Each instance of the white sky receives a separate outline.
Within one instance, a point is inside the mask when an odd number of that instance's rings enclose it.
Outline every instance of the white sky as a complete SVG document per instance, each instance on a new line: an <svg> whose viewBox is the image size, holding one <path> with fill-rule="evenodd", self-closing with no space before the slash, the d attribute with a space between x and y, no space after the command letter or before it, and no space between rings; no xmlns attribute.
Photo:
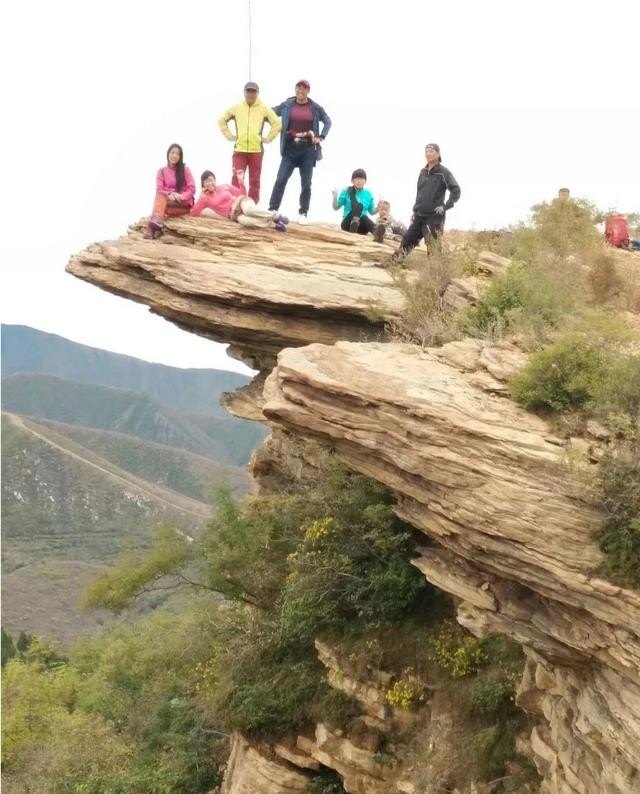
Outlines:
<svg viewBox="0 0 640 794"><path fill-rule="evenodd" d="M462 188L462 199L448 218L449 228L496 228L525 218L531 204L553 197L562 185L606 208L640 211L640 60L639 56L640 4L635 0L607 4L572 0L463 0L374 2L253 0L253 79L260 83L262 99L273 105L290 95L298 78L311 81L311 97L324 105L334 124L314 176L311 219L339 221L330 207L330 189L345 186L354 167L367 169L370 190L391 200L393 214L408 219L426 142L436 141ZM217 130L217 118L227 106L240 99L248 71L249 38L247 0L160 0L48 1L5 3L0 64L2 79L4 186L0 200L2 223L2 321L31 325L88 344L168 364L243 370L217 345L181 331L132 302L111 296L63 273L68 256L90 243L124 234L128 223L150 212L156 169L164 164L166 146L177 140L196 177L207 167L228 182L232 147ZM266 151L262 183L263 200L267 202L279 161L276 141ZM297 171L289 183L282 210L295 216L300 186Z"/></svg>

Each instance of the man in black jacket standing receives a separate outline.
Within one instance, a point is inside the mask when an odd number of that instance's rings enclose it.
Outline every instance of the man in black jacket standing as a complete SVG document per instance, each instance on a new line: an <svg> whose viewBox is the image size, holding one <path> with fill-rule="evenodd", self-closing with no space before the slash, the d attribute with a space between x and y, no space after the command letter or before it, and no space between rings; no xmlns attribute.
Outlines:
<svg viewBox="0 0 640 794"><path fill-rule="evenodd" d="M406 255L424 239L428 249L437 241L443 230L446 212L460 199L461 189L451 171L442 165L439 144L429 143L425 148L426 165L421 171L418 178L416 199L413 209L413 215L411 223L403 237L399 248L393 253L393 260L402 261ZM445 202L447 190L450 195Z"/></svg>

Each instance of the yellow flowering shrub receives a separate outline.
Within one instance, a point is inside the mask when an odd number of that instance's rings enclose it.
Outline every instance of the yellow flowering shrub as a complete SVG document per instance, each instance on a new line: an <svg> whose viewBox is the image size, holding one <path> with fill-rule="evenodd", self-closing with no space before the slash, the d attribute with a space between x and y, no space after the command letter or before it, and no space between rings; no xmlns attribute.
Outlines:
<svg viewBox="0 0 640 794"><path fill-rule="evenodd" d="M386 701L392 706L408 710L412 708L418 698L419 692L419 688L412 682L405 680L398 680L388 690L385 695Z"/></svg>
<svg viewBox="0 0 640 794"><path fill-rule="evenodd" d="M329 535L334 530L335 524L333 517L325 517L327 518L317 519L309 524L305 532L304 539L307 543L314 544Z"/></svg>
<svg viewBox="0 0 640 794"><path fill-rule="evenodd" d="M484 646L483 640L477 638L470 635L465 635L451 627L446 627L440 631L433 642L434 658L438 665L448 672L452 677L457 678L466 676L476 672L490 660Z"/></svg>

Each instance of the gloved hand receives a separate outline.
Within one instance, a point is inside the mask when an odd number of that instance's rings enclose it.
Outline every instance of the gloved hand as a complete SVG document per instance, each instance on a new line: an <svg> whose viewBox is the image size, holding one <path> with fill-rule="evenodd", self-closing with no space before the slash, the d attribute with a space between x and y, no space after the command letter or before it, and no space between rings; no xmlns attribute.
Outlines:
<svg viewBox="0 0 640 794"><path fill-rule="evenodd" d="M445 209L443 205L436 207L434 211L436 215L444 215L445 211Z"/></svg>

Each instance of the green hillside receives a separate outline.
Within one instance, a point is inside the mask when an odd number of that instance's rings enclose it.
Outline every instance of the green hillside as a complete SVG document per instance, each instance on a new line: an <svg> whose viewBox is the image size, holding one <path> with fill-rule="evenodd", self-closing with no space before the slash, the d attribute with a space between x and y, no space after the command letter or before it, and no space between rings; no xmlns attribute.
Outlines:
<svg viewBox="0 0 640 794"><path fill-rule="evenodd" d="M101 562L114 558L125 542L146 543L150 537L151 528L160 523L176 523L192 533L207 520L208 505L195 503L176 493L136 481L131 475L100 459L83 456L80 448L61 448L53 435L53 442L44 440L27 429L30 425L19 418L2 416L2 477L3 563L6 571L37 560L66 559Z"/></svg>
<svg viewBox="0 0 640 794"><path fill-rule="evenodd" d="M43 419L41 425L49 427L124 470L151 482L156 483L189 497L204 502L209 501L211 486L224 480L235 491L241 492L246 490L248 483L246 472L242 468L220 463L209 458L171 447L147 441L122 433L64 424Z"/></svg>
<svg viewBox="0 0 640 794"><path fill-rule="evenodd" d="M211 417L204 419L204 426L190 417L181 415L147 396L123 389L81 383L43 374L17 374L4 379L2 385L2 408L13 413L127 434L149 441L186 450L219 461L237 465L245 464L252 450L264 437L265 430L257 423Z"/></svg>
<svg viewBox="0 0 640 794"><path fill-rule="evenodd" d="M22 326L2 326L2 408L9 413L2 416L3 617L12 630L41 633L56 642L65 642L100 625L78 611L83 586L124 548L149 544L154 528L167 523L177 526L186 534L196 536L209 518L211 487L225 481L237 494L246 492L248 481L244 468L252 452L268 432L260 424L231 418L217 403L222 392L247 384L248 378L234 373L166 367L98 350Z"/></svg>
<svg viewBox="0 0 640 794"><path fill-rule="evenodd" d="M178 411L222 417L234 422L219 404L220 394L248 384L249 377L228 371L209 369L184 369L146 362L129 356L117 354L76 343L59 336L21 325L2 325L2 377L29 372L53 375L82 383L111 386L145 394Z"/></svg>

